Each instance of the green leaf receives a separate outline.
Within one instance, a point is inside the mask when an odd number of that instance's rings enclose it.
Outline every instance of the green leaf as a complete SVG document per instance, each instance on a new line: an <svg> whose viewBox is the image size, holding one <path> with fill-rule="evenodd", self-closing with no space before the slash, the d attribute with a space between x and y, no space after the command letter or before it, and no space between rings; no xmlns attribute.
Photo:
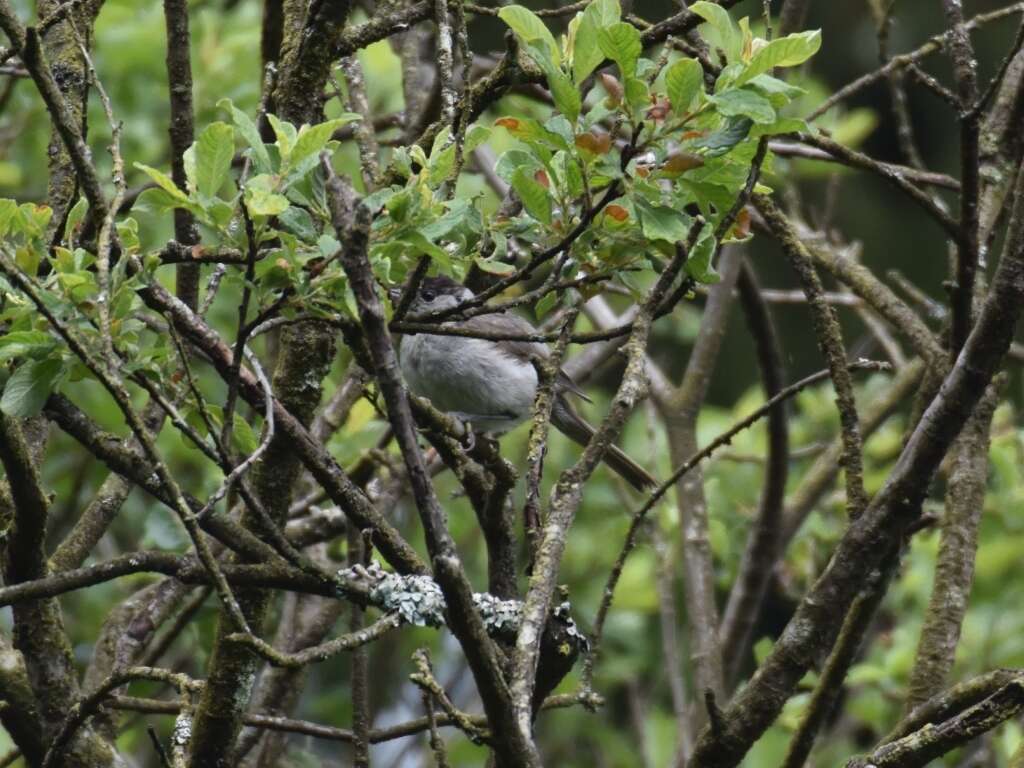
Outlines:
<svg viewBox="0 0 1024 768"><path fill-rule="evenodd" d="M134 166L148 175L158 186L158 187L166 192L176 201L183 203L189 203L188 198L175 184L171 178L162 172L149 166L136 162Z"/></svg>
<svg viewBox="0 0 1024 768"><path fill-rule="evenodd" d="M132 207L132 211L146 211L154 213L162 213L182 207L190 207L187 202L161 188L150 188L143 191L139 196Z"/></svg>
<svg viewBox="0 0 1024 768"><path fill-rule="evenodd" d="M736 83L742 85L757 76L768 72L775 67L787 67L796 66L806 61L821 48L821 33L819 29L792 34L769 42L755 53Z"/></svg>
<svg viewBox="0 0 1024 768"><path fill-rule="evenodd" d="M780 117L776 121L769 125L755 125L751 131L751 136L755 138L765 135L783 134L805 132L811 129L804 120L798 118Z"/></svg>
<svg viewBox="0 0 1024 768"><path fill-rule="evenodd" d="M55 358L48 358L21 365L8 380L0 400L0 408L7 416L25 418L38 414L52 391L63 369L62 360Z"/></svg>
<svg viewBox="0 0 1024 768"><path fill-rule="evenodd" d="M739 60L741 56L743 39L740 31L733 23L728 11L717 3L700 0L688 6L690 11L705 19L718 34L721 44L730 62Z"/></svg>
<svg viewBox="0 0 1024 768"><path fill-rule="evenodd" d="M258 215L271 216L281 214L288 208L290 204L286 197L275 192L273 176L262 174L250 178L246 183L244 193L245 203L250 215Z"/></svg>
<svg viewBox="0 0 1024 768"><path fill-rule="evenodd" d="M576 17L570 24L570 32L572 63L572 73L574 82L579 85L600 65L604 58L597 41L599 29L593 17L585 12Z"/></svg>
<svg viewBox="0 0 1024 768"><path fill-rule="evenodd" d="M334 119L313 126L303 125L300 129L288 159L290 168L297 168L306 160L312 157L317 157L321 151L325 149L335 131L348 124L361 119L360 114L347 112Z"/></svg>
<svg viewBox="0 0 1024 768"><path fill-rule="evenodd" d="M569 77L558 69L552 69L546 73L550 91L556 107L565 117L573 123L577 122L581 109L581 97L578 89Z"/></svg>
<svg viewBox="0 0 1024 768"><path fill-rule="evenodd" d="M672 63L665 72L665 82L670 102L675 113L683 113L689 111L694 100L703 88L703 70L697 59L683 58Z"/></svg>
<svg viewBox="0 0 1024 768"><path fill-rule="evenodd" d="M630 107L634 110L639 110L644 108L650 106L651 102L649 88L645 80L634 77L628 77L625 81L624 88L626 100Z"/></svg>
<svg viewBox="0 0 1024 768"><path fill-rule="evenodd" d="M725 127L708 135L699 141L694 143L693 147L697 149L707 149L709 155L714 156L724 154L741 142L745 140L750 132L753 121L746 117L732 118Z"/></svg>
<svg viewBox="0 0 1024 768"><path fill-rule="evenodd" d="M252 150L255 163L255 170L259 173L266 173L272 171L272 166L268 151L260 135L257 127L247 114L233 105L230 99L221 99L217 104L218 108L229 110L235 125L242 137Z"/></svg>
<svg viewBox="0 0 1024 768"><path fill-rule="evenodd" d="M230 170L235 147L233 127L221 122L214 122L204 129L186 153L186 172L190 185L202 200L214 197L217 191L223 184Z"/></svg>
<svg viewBox="0 0 1024 768"><path fill-rule="evenodd" d="M551 311L558 303L560 299L560 295L556 292L552 291L544 295L536 304L534 310L537 319L541 319Z"/></svg>
<svg viewBox="0 0 1024 768"><path fill-rule="evenodd" d="M587 6L583 15L591 15L599 29L609 27L618 22L621 18L621 8L619 0L595 0Z"/></svg>
<svg viewBox="0 0 1024 768"><path fill-rule="evenodd" d="M232 434L236 449L243 455L248 456L255 452L259 444L259 439L258 437L246 419L236 412L233 415L233 430Z"/></svg>
<svg viewBox="0 0 1024 768"><path fill-rule="evenodd" d="M5 198L0 200L0 237L4 236L11 232L15 223L18 210L18 206L15 200Z"/></svg>
<svg viewBox="0 0 1024 768"><path fill-rule="evenodd" d="M699 282L706 284L719 282L720 277L711 264L716 248L716 244L711 224L706 224L702 229L695 244L691 249L685 268L687 274Z"/></svg>
<svg viewBox="0 0 1024 768"><path fill-rule="evenodd" d="M6 361L16 357L30 356L48 352L56 346L56 340L47 333L40 331L13 331L0 337L0 361Z"/></svg>
<svg viewBox="0 0 1024 768"><path fill-rule="evenodd" d="M467 156L489 139L491 134L491 129L486 126L479 124L475 124L470 127L465 136L463 144L463 151L464 157Z"/></svg>
<svg viewBox="0 0 1024 768"><path fill-rule="evenodd" d="M551 210L552 202L548 189L534 178L534 174L529 168L519 167L512 176L511 185L522 201L528 213L534 218L546 224L551 224L552 214Z"/></svg>
<svg viewBox="0 0 1024 768"><path fill-rule="evenodd" d="M400 236L399 240L412 246L419 252L429 256L443 267L446 268L451 268L451 260L449 254L441 247L432 242L422 233L416 230L407 230Z"/></svg>
<svg viewBox="0 0 1024 768"><path fill-rule="evenodd" d="M561 135L547 129L536 120L526 117L503 117L495 121L495 125L503 128L516 138L527 143L535 142L553 150L568 150L571 146Z"/></svg>
<svg viewBox="0 0 1024 768"><path fill-rule="evenodd" d="M88 201L82 196L76 203L69 212L66 219L64 230L64 241L69 247L73 247L73 239L77 232L78 225L83 222L88 208Z"/></svg>
<svg viewBox="0 0 1024 768"><path fill-rule="evenodd" d="M509 5L500 9L498 15L524 42L531 43L537 41L541 41L548 51L547 59L556 67L560 65L561 61L558 46L553 35L540 18L527 8L519 5Z"/></svg>
<svg viewBox="0 0 1024 768"><path fill-rule="evenodd" d="M305 241L311 243L316 241L318 234L310 214L303 208L295 206L291 206L286 210L279 214L279 221L286 229Z"/></svg>
<svg viewBox="0 0 1024 768"><path fill-rule="evenodd" d="M584 186L582 174L577 159L574 154L567 152L560 152L555 155L552 164L560 180L560 186L566 190L571 197L576 198L583 194Z"/></svg>
<svg viewBox="0 0 1024 768"><path fill-rule="evenodd" d="M770 124L776 121L776 113L770 102L764 97L750 89L737 88L727 90L709 97L719 112L726 117L735 117L744 116L750 118L754 123Z"/></svg>
<svg viewBox="0 0 1024 768"><path fill-rule="evenodd" d="M770 96L782 96L789 100L796 98L806 93L804 89L791 84L769 75L762 74L749 80L747 85L756 89L765 95Z"/></svg>
<svg viewBox="0 0 1024 768"><path fill-rule="evenodd" d="M295 127L291 123L281 120L273 114L268 114L267 118L273 130L283 164L288 161L297 137L297 132Z"/></svg>
<svg viewBox="0 0 1024 768"><path fill-rule="evenodd" d="M527 168L532 173L543 168L539 160L530 153L520 149L509 149L501 155L495 165L495 172L502 179L511 185L514 176L519 168Z"/></svg>
<svg viewBox="0 0 1024 768"><path fill-rule="evenodd" d="M597 37L600 49L603 54L617 63L624 79L633 76L636 70L636 64L642 50L642 46L639 31L629 23L623 22L618 22L610 27L599 29Z"/></svg>
<svg viewBox="0 0 1024 768"><path fill-rule="evenodd" d="M452 199L446 203L448 208L447 212L427 223L420 226L419 231L432 242L437 242L457 231L482 232L483 228L483 223L478 210L466 199Z"/></svg>
<svg viewBox="0 0 1024 768"><path fill-rule="evenodd" d="M641 227L645 237L652 240L662 240L672 243L684 241L688 233L688 217L680 211L663 205L652 205L637 197L634 202L641 221Z"/></svg>
<svg viewBox="0 0 1024 768"><path fill-rule="evenodd" d="M608 28L620 21L621 11L618 0L596 0L587 6L583 13L578 15L574 21L578 22L575 26L571 25L572 53L572 72L574 81L578 85L598 67L605 58L597 41L600 30Z"/></svg>

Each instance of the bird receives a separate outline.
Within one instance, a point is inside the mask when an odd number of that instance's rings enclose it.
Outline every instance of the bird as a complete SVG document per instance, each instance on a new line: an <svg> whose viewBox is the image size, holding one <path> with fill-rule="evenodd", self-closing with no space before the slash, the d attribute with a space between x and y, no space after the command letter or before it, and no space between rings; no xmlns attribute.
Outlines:
<svg viewBox="0 0 1024 768"><path fill-rule="evenodd" d="M530 418L537 393L539 377L533 361L547 359L551 352L544 343L516 340L495 340L418 332L402 334L398 348L400 367L407 386L412 393L427 398L435 407L470 424L475 431L493 435L503 434ZM567 396L574 395L590 400L561 368L557 373L551 425L580 445L586 445L596 430L574 410ZM474 297L472 290L446 276L425 277L408 309L413 316L451 309ZM465 329L489 334L529 335L538 332L525 318L506 312L497 312L443 322L440 327ZM643 468L613 444L604 455L603 461L637 490L643 491L655 485L655 479ZM393 298L402 292L395 289Z"/></svg>

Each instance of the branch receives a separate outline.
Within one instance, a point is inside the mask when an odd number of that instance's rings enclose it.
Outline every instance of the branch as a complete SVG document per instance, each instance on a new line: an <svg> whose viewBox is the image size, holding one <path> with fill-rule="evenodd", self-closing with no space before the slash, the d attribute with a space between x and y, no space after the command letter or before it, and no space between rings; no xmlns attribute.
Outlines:
<svg viewBox="0 0 1024 768"><path fill-rule="evenodd" d="M692 766L703 768L735 766L757 738L772 723L798 683L823 650L831 647L842 619L867 574L878 565L886 549L885 544L900 535L920 515L920 507L938 465L977 404L1007 352L1024 305L1024 177L1018 174L1015 204L1002 256L990 291L977 322L951 372L946 377L939 392L917 424L894 469L866 512L848 529L836 549L829 567L811 588L756 676L735 696L725 713L725 728L716 735L706 730L700 737Z"/></svg>
<svg viewBox="0 0 1024 768"><path fill-rule="evenodd" d="M755 199L755 205L778 240L793 269L796 273L808 298L819 347L831 372L841 424L844 449L842 461L845 476L848 513L851 520L858 518L867 506L868 501L863 484L862 441L851 379L848 372L841 331L835 311L824 299L824 289L806 247L798 237L792 225L768 196L758 195Z"/></svg>
<svg viewBox="0 0 1024 768"><path fill-rule="evenodd" d="M893 57L887 64L876 70L860 77L836 91L807 116L807 121L812 121L819 117L840 102L887 76L891 72L905 67L943 49L946 44L946 34L939 34L932 37L925 43L910 53ZM990 12L978 14L965 24L966 31L971 31L983 25L998 21L1010 16L1024 13L1024 2L1018 2Z"/></svg>
<svg viewBox="0 0 1024 768"><path fill-rule="evenodd" d="M274 399L275 422L283 435L288 437L292 449L328 495L362 529L373 530L375 546L392 565L403 572L423 572L427 569L417 554L396 529L373 505L320 443L314 439L306 428L279 400ZM166 316L182 336L202 351L224 379L229 381L232 371L232 353L219 336L198 316L157 282L153 282L139 292L148 306ZM255 376L244 367L239 372L239 395L259 413L263 408L263 391ZM133 263L132 270L138 270L140 265Z"/></svg>
<svg viewBox="0 0 1024 768"><path fill-rule="evenodd" d="M694 464L694 471L676 483L676 502L679 515L679 533L682 543L684 606L687 614L691 662L694 666L694 688L699 691L712 690L719 699L725 699L725 688L719 631L719 617L714 590L714 566L708 529L709 525L703 478L698 466ZM743 256L735 247L722 251L718 266L722 279L711 290L703 313L700 330L679 385L662 397L655 388L654 402L664 422L672 462L678 465L697 451L697 418L706 396L725 333ZM704 707L692 707L698 728L704 724Z"/></svg>
<svg viewBox="0 0 1024 768"><path fill-rule="evenodd" d="M944 722L926 725L920 730L901 739L878 748L867 757L850 759L846 768L918 768L985 733L1019 714L1024 707L1024 681L1019 677L1011 681L982 701Z"/></svg>
<svg viewBox="0 0 1024 768"><path fill-rule="evenodd" d="M250 630L231 625L223 612L218 627L208 673L208 681L196 710L191 754L194 763L216 765L233 749L251 690L249 681L258 669L259 657L230 639L234 633L254 634ZM317 324L303 323L289 326L283 335L273 381L273 390L283 410L304 427L308 426L320 401L323 381L334 355L333 335ZM242 527L265 539L278 534L286 521L293 491L302 470L302 463L295 450L293 440L284 432L275 430L266 450L253 470L251 495L245 495L247 501L240 520ZM264 590L247 590L241 596L245 618L258 633L269 608L272 594ZM263 412L276 414L269 388L260 384L263 395ZM242 356L237 344L231 358L231 374L238 372L234 362ZM244 349L244 333L239 333L239 340Z"/></svg>
<svg viewBox="0 0 1024 768"><path fill-rule="evenodd" d="M188 745L188 736L191 732L191 720L188 707L189 695L197 689L196 684L184 675L173 673L162 669L139 667L133 667L113 673L96 691L72 705L60 731L49 746L42 768L56 768L58 759L64 760L67 756L65 749L70 744L75 733L88 719L97 713L101 704L114 690L133 680L140 679L154 680L172 684L178 689L183 701L183 707L175 727L174 741L184 736L184 746Z"/></svg>
<svg viewBox="0 0 1024 768"><path fill-rule="evenodd" d="M54 129L59 135L67 149L73 166L92 210L93 219L98 222L106 216L107 206L99 179L90 159L90 151L84 140L80 128L63 96L43 55L39 34L36 29L23 27L7 0L0 0L0 26L8 36L33 80L50 114Z"/></svg>
<svg viewBox="0 0 1024 768"><path fill-rule="evenodd" d="M719 634L726 671L726 683L730 688L737 679L741 662L747 657L753 627L761 613L771 573L781 550L779 546L789 455L788 422L784 405L779 403L768 412L768 455L765 468L765 479L756 520L749 533L738 573L724 610ZM741 267L738 283L740 305L746 317L747 325L755 344L765 397L772 401L782 390L785 378L780 342L770 310L762 295L751 263L746 259Z"/></svg>
<svg viewBox="0 0 1024 768"><path fill-rule="evenodd" d="M472 602L470 586L424 463L411 410L366 253L370 221L369 212L325 162L325 169L333 223L343 244L341 262L355 294L360 318L373 361L376 377L386 404L389 418L404 459L415 501L424 530L434 572L448 603L451 629L459 641L470 665L489 719L498 737L494 752L500 763L538 765L539 761L528 732L515 728L510 697L494 645L487 636L483 622Z"/></svg>
<svg viewBox="0 0 1024 768"><path fill-rule="evenodd" d="M37 754L42 746L52 739L66 712L67 703L77 698L79 691L70 640L65 630L59 602L48 598L18 605L14 611L14 645L23 656L39 719L37 725L29 721L22 724L32 729L27 733L23 727L19 732L26 740L19 745L27 755ZM15 516L5 550L4 580L14 588L49 577L45 551L45 538L49 503L17 419L0 412L0 459L7 476ZM80 746L110 756L112 749L93 733ZM74 761L83 759L76 748ZM21 718L33 718L28 712L22 712Z"/></svg>
<svg viewBox="0 0 1024 768"><path fill-rule="evenodd" d="M866 586L853 602L845 618L834 647L825 664L800 723L790 743L782 768L804 768L819 730L830 716L843 690L843 683L857 655L877 609L884 597L892 573L898 565L899 544L890 548L891 553L879 572L871 575Z"/></svg>
<svg viewBox="0 0 1024 768"><path fill-rule="evenodd" d="M560 565L570 528L582 499L583 486L620 430L629 412L645 393L646 346L655 311L670 291L688 255L686 247L678 243L675 257L658 278L639 310L629 340L626 344L627 362L625 373L613 399L611 409L588 443L576 464L562 473L553 490L547 517L542 528L523 611L523 622L516 639L511 686L515 713L515 726L527 737L531 732L533 715L539 702L535 695L540 647Z"/></svg>
<svg viewBox="0 0 1024 768"><path fill-rule="evenodd" d="M192 92L191 51L187 0L163 0L167 45L166 64L170 105L170 121L171 177L179 189L187 189L187 182L183 155L193 142L194 126ZM198 305L200 269L198 264L182 263L176 269L176 294L194 311ZM193 213L183 208L175 208L173 214L176 245L188 252L201 241Z"/></svg>
<svg viewBox="0 0 1024 768"><path fill-rule="evenodd" d="M780 537L780 548L784 550L793 539L808 516L834 481L840 470L843 446L841 437L835 439L816 459L810 468L804 473L798 486L790 495L784 512ZM918 359L914 359L897 372L885 394L871 400L861 411L860 431L865 440L869 438L894 413L901 402L919 388L925 365Z"/></svg>
<svg viewBox="0 0 1024 768"><path fill-rule="evenodd" d="M943 518L932 593L922 627L914 666L911 673L905 707L908 712L940 691L954 663L956 651L972 585L978 544L978 531L981 520L988 477L989 440L993 411L998 404L1000 387L996 380L986 394L955 443L952 452L952 465L947 484L945 514Z"/></svg>
<svg viewBox="0 0 1024 768"><path fill-rule="evenodd" d="M597 613L591 638L592 651L587 660L583 676L584 683L590 679L594 662L598 656L603 626L612 601L617 583L630 553L635 546L638 533L646 516L675 484L702 461L708 458L720 448L730 444L733 438L773 411L778 405L793 397L808 387L829 379L829 370L822 370L784 388L760 407L719 435L706 446L692 455L674 470L671 474L650 496L643 506L635 512L623 546L610 574L603 592L602 602ZM850 364L851 370L886 370L888 364L869 361L859 361Z"/></svg>
<svg viewBox="0 0 1024 768"><path fill-rule="evenodd" d="M957 684L917 706L906 716L876 745L876 749L887 744L901 739L929 724L949 719L985 699L1009 683L1021 677L1023 671L1015 669L998 669Z"/></svg>
<svg viewBox="0 0 1024 768"><path fill-rule="evenodd" d="M962 188L960 198L960 224L961 236L957 241L956 278L952 293L951 356L954 360L971 328L975 278L979 256L978 229L978 209L980 184L979 151L979 124L980 112L973 108L978 98L977 75L977 62L964 20L962 7L958 0L942 0L949 29L946 34L947 50L952 61L959 101L960 117L960 159Z"/></svg>

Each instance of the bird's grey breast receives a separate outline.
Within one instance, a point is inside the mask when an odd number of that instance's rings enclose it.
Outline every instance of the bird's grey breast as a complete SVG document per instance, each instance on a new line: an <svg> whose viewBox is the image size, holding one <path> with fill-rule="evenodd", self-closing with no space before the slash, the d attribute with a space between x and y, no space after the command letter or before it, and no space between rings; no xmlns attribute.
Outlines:
<svg viewBox="0 0 1024 768"><path fill-rule="evenodd" d="M418 334L402 338L399 352L402 371L410 390L429 399L441 410L474 416L474 426L485 431L505 431L529 416L537 385L537 372L530 361L504 354L496 341L447 335Z"/></svg>

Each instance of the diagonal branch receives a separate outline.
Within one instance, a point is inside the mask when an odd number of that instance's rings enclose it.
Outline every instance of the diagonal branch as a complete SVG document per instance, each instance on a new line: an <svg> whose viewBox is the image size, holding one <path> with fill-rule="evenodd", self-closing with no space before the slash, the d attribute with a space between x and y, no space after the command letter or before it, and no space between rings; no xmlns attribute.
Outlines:
<svg viewBox="0 0 1024 768"><path fill-rule="evenodd" d="M805 597L758 673L727 707L720 730L702 732L692 764L695 768L730 768L737 765L749 748L777 716L799 682L820 654L832 646L845 614L868 573L878 565L889 543L919 517L921 504L937 468L1005 357L1024 306L1024 179L1018 174L1014 208L1000 263L986 302L959 358L915 428L888 479L863 515L852 523L835 550L830 564Z"/></svg>

